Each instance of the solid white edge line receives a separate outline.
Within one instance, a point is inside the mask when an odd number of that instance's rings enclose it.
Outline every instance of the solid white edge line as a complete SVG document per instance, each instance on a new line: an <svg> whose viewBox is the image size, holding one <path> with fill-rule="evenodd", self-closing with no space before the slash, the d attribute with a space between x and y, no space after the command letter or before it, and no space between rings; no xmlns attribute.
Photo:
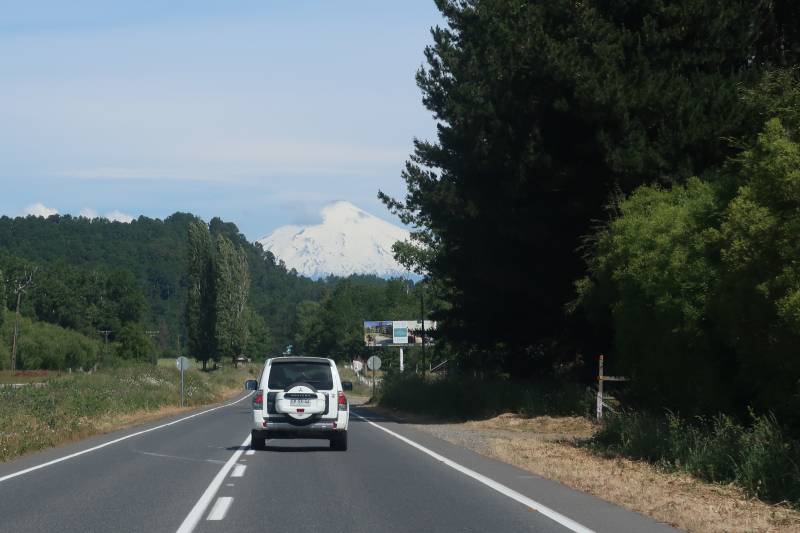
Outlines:
<svg viewBox="0 0 800 533"><path fill-rule="evenodd" d="M246 469L246 465L237 464L233 469L233 472L231 473L231 477L243 477Z"/></svg>
<svg viewBox="0 0 800 533"><path fill-rule="evenodd" d="M504 485L447 458L395 432L377 424L356 413L352 413L360 419L432 457L450 467L474 479L500 493L535 510L554 521L576 533L595 533L594 531L540 503Z"/></svg>
<svg viewBox="0 0 800 533"><path fill-rule="evenodd" d="M213 521L223 520L233 500L233 497L218 497L208 516L206 520Z"/></svg>
<svg viewBox="0 0 800 533"><path fill-rule="evenodd" d="M233 454L213 479L175 533L191 533L197 525L231 469L250 443L251 436L248 434L247 438Z"/></svg>
<svg viewBox="0 0 800 533"><path fill-rule="evenodd" d="M31 467L0 477L0 483L16 477L80 456L106 447L134 437L164 428L196 417L201 415L239 403L254 393L251 392L243 397L233 402L222 405L167 423L151 428L130 434L101 444L84 450Z"/></svg>

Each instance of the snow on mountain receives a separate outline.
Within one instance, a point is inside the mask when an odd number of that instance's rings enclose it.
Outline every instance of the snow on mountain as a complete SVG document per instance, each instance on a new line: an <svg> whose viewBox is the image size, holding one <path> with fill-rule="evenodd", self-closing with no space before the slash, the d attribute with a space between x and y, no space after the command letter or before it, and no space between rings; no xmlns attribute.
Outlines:
<svg viewBox="0 0 800 533"><path fill-rule="evenodd" d="M351 274L373 274L384 277L404 276L409 273L393 259L392 245L396 242L409 239L409 232L366 212L349 202L340 201L324 206L321 212L322 224L306 226L289 225L281 227L259 241L265 249L270 250L279 259L283 260L288 268L293 268L303 275L314 278L324 277L328 275L347 276Z"/></svg>

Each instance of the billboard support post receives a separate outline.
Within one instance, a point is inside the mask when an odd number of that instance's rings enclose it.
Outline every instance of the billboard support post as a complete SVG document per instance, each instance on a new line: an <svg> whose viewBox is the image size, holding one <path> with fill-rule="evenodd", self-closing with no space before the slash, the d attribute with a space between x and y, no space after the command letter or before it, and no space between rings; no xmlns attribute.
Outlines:
<svg viewBox="0 0 800 533"><path fill-rule="evenodd" d="M399 350L399 371L402 373L404 370L404 352L402 347L400 347Z"/></svg>

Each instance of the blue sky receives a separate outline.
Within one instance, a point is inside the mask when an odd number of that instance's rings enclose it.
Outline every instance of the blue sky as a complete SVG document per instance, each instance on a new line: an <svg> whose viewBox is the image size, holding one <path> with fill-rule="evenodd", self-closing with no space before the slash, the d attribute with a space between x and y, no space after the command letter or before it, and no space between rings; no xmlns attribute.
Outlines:
<svg viewBox="0 0 800 533"><path fill-rule="evenodd" d="M401 196L405 189L400 174L415 137L434 138L435 122L423 105L413 76L424 60L423 49L430 41L429 27L442 22L432 0L374 1L138 1L0 2L0 214L22 215L31 205L63 212L164 217L176 211L190 211L207 219L215 215L236 223L253 240L283 224L314 222L322 205L344 198L385 219L395 221L375 197L378 189Z"/></svg>

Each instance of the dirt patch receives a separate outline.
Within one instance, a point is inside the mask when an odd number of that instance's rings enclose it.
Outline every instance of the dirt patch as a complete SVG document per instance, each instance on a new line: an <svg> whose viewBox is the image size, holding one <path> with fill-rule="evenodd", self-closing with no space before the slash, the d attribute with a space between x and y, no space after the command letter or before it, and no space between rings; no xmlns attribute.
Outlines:
<svg viewBox="0 0 800 533"><path fill-rule="evenodd" d="M706 483L686 474L665 472L648 463L618 458L601 457L578 445L594 433L596 426L589 420L579 417L544 417L526 418L513 414L505 414L488 420L448 423L378 408L377 413L401 418L416 428L433 434L442 439L516 466L648 516L660 521L691 532L705 533L750 532L800 532L800 513L784 505L771 505L747 497L735 486Z"/></svg>

